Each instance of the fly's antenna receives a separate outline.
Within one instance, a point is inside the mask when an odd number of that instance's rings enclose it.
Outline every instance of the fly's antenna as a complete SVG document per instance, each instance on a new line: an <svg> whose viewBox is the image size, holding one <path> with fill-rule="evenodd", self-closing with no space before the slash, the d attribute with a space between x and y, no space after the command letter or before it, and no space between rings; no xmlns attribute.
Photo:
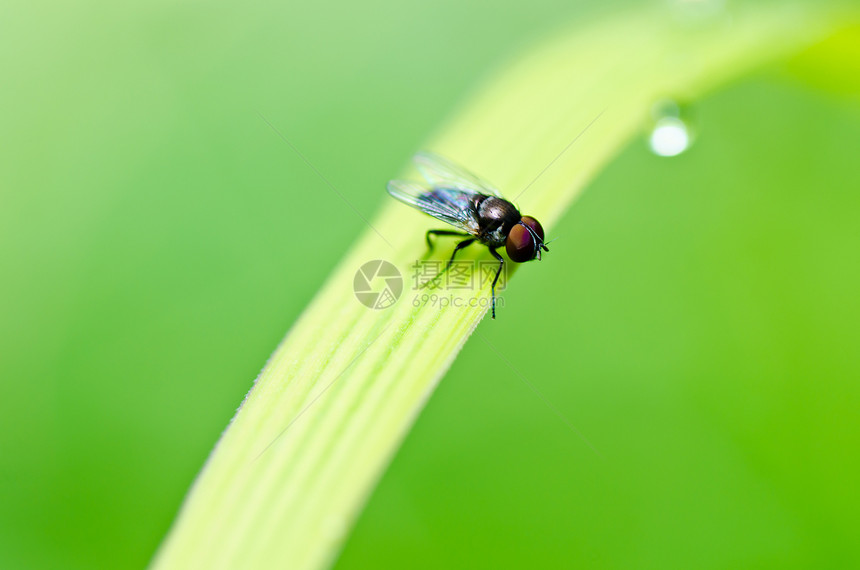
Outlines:
<svg viewBox="0 0 860 570"><path fill-rule="evenodd" d="M521 221L517 223L526 228L532 237L537 247L537 254L536 256L538 260L541 260L540 251L542 249L548 252L549 250L542 238L529 226Z"/></svg>

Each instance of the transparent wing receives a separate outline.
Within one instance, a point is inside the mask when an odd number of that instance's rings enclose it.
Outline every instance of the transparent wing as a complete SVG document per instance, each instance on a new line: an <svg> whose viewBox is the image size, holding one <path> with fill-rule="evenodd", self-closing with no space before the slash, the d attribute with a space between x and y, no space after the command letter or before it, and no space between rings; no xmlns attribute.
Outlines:
<svg viewBox="0 0 860 570"><path fill-rule="evenodd" d="M433 188L441 188L459 189L481 194L503 197L495 187L447 159L430 151L419 151L413 158L417 168Z"/></svg>
<svg viewBox="0 0 860 570"><path fill-rule="evenodd" d="M440 188L428 189L416 183L402 180L391 180L387 186L388 192L395 198L431 216L469 233L477 235L479 228L473 200L475 193L456 189Z"/></svg>

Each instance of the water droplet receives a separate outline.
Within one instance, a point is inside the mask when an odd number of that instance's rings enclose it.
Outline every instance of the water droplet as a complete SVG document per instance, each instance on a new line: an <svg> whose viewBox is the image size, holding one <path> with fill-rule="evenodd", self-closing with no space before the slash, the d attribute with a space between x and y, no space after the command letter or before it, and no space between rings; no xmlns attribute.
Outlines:
<svg viewBox="0 0 860 570"><path fill-rule="evenodd" d="M673 101L665 100L655 105L653 109L654 122L649 137L649 144L652 151L659 156L676 156L687 150L692 143L693 137L688 123L683 119L680 107Z"/></svg>

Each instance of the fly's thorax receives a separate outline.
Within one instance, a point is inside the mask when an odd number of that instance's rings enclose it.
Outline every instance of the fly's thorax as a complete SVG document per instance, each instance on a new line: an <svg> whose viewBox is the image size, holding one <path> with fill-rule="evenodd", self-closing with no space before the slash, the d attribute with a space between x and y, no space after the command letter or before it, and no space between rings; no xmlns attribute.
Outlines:
<svg viewBox="0 0 860 570"><path fill-rule="evenodd" d="M477 206L477 214L482 241L490 245L497 246L503 245L510 229L521 220L521 215L511 202L494 196L486 196Z"/></svg>

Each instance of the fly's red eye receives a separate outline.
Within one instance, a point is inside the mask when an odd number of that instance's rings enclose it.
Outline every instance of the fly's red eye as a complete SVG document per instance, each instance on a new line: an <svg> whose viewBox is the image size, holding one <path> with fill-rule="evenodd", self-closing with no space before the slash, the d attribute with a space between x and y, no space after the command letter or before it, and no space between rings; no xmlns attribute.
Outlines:
<svg viewBox="0 0 860 570"><path fill-rule="evenodd" d="M506 252L511 260L518 263L528 261L535 258L536 253L535 242L531 234L523 225L517 224L510 231L506 240Z"/></svg>
<svg viewBox="0 0 860 570"><path fill-rule="evenodd" d="M528 216L523 216L521 221L532 229L536 235L540 238L542 244L544 240L544 231L541 225L535 218Z"/></svg>
<svg viewBox="0 0 860 570"><path fill-rule="evenodd" d="M544 238L544 233L543 229L537 220L529 216L523 216L521 220L522 224L516 224L510 231L506 240L506 252L511 260L519 263L529 261L537 257L539 244L535 240L534 235L538 236L541 246Z"/></svg>

